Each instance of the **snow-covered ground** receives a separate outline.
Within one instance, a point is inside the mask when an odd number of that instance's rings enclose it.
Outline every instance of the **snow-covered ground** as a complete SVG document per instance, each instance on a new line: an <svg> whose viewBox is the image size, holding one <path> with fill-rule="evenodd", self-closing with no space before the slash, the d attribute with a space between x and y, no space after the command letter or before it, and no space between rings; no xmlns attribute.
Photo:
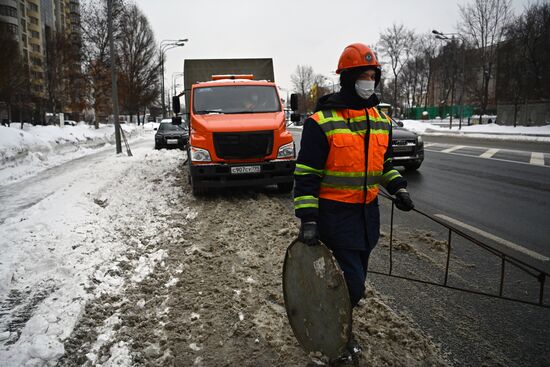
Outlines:
<svg viewBox="0 0 550 367"><path fill-rule="evenodd" d="M113 126L102 127L99 131L87 126L65 127L27 127L23 129L0 127L0 203L2 210L0 226L0 366L26 366L241 365L305 365L312 360L298 345L287 322L281 291L281 269L285 248L297 234L297 223L291 212L277 196L251 193L200 200L191 195L186 175L185 153L179 150L153 150L153 127L124 126L130 137L133 156L114 155ZM407 318L394 312L382 296L369 286L368 296L354 313L357 324L356 336L365 347L365 360L381 366L402 365L448 365L447 361L437 346Z"/></svg>
<svg viewBox="0 0 550 367"><path fill-rule="evenodd" d="M75 126L66 126L62 128L58 126L33 126L27 123L22 130L19 123L12 123L10 127L0 126L0 185L12 183L34 175L41 171L61 164L70 160L90 154L100 149L112 149L115 139L113 125L101 125L98 130L92 126L81 123ZM139 136L150 135L152 128L152 123L138 127L133 124L125 124L121 126L128 140L133 140Z"/></svg>
<svg viewBox="0 0 550 367"><path fill-rule="evenodd" d="M402 120L405 128L423 135L456 136L467 136L471 138L496 139L501 140L527 141L550 142L550 125L536 126L517 126L517 127L494 124L477 124L468 126L465 122L460 127L458 119L453 121L451 130L449 120L429 120L425 121L413 120Z"/></svg>
<svg viewBox="0 0 550 367"><path fill-rule="evenodd" d="M449 130L449 120L401 120L405 128L423 135L452 136L466 136L470 138L490 139L495 140L526 141L550 142L550 124L541 126L518 126L516 127L493 124L478 124L469 126L464 122L461 127L458 120L453 120L452 128ZM302 126L289 125L291 130L300 130Z"/></svg>

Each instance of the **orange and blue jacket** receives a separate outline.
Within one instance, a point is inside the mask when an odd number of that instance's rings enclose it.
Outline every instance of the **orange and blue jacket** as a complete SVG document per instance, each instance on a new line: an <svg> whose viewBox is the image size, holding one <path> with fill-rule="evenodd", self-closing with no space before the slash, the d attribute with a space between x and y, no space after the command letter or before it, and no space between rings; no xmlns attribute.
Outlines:
<svg viewBox="0 0 550 367"><path fill-rule="evenodd" d="M398 189L407 187L406 180L393 168L391 142L391 121L374 107L358 110L339 108L322 109L306 120L303 128L300 151L296 164L295 175L294 205L296 216L305 221L318 221L319 211L319 200L333 201L353 206L373 203L377 197L380 185L393 195Z"/></svg>

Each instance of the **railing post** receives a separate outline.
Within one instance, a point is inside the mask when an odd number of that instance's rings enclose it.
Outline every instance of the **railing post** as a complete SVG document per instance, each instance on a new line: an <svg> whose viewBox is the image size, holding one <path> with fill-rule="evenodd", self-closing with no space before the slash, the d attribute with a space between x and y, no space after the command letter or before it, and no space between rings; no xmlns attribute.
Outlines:
<svg viewBox="0 0 550 367"><path fill-rule="evenodd" d="M389 275L393 274L392 273L393 263L393 256L392 252L393 242L393 229L394 209L395 203L392 201L391 213L390 224L390 237L389 244L390 246L389 250L390 258Z"/></svg>
<svg viewBox="0 0 550 367"><path fill-rule="evenodd" d="M448 237L447 250L448 250L447 255L445 273L444 284L446 287L447 283L449 270L450 259L451 249L451 239L452 231L449 227Z"/></svg>
<svg viewBox="0 0 550 367"><path fill-rule="evenodd" d="M503 297L502 296L503 292L503 288L505 273L505 263L506 265L505 259L505 255L501 256L501 275L499 291L499 296Z"/></svg>
<svg viewBox="0 0 550 367"><path fill-rule="evenodd" d="M546 276L544 273L540 273L539 278L540 286L539 301L539 305L543 305L544 297L544 289Z"/></svg>

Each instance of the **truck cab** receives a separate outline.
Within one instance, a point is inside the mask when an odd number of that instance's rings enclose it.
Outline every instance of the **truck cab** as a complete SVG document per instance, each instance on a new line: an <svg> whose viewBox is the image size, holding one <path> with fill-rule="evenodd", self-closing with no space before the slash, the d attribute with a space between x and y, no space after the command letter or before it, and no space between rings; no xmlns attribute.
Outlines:
<svg viewBox="0 0 550 367"><path fill-rule="evenodd" d="M189 114L190 138L188 150L189 178L194 194L200 194L211 188L221 188L241 186L262 186L276 184L280 192L290 192L293 187L293 176L296 154L292 135L287 131L285 113L276 83L265 80L255 80L253 74L233 75L213 75L210 80L192 84L189 96L187 110Z"/></svg>

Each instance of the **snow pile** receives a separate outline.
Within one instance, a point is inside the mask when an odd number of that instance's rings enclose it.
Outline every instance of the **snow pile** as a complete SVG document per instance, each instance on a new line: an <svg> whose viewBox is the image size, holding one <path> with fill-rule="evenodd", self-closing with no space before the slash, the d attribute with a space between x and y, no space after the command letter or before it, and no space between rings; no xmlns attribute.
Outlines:
<svg viewBox="0 0 550 367"><path fill-rule="evenodd" d="M25 190L20 193L20 201L26 197L25 191L34 191L36 185L47 191L52 182L61 180L63 185L37 201L21 208L0 222L0 251L2 255L0 269L0 366L37 366L52 365L66 353L66 342L89 303L100 297L118 295L130 284L146 278L166 255L164 251L151 249L143 242L145 238L152 238L166 226L162 220L150 224L150 219L168 210L169 191L174 184L165 174L183 160L184 154L180 151L154 151L151 144L133 149L134 157L113 154L76 166L67 172L60 171L61 177L51 177L45 172L25 183ZM128 347L123 344L113 345L110 341L112 335L103 325L98 330L97 342L85 358L93 362L95 352L104 345L112 350L109 361L101 361L105 365L125 365L121 361L128 361ZM0 186L0 194L8 188ZM5 191L10 197L17 193Z"/></svg>
<svg viewBox="0 0 550 367"><path fill-rule="evenodd" d="M112 148L115 144L114 125L103 125L98 129L82 123L75 126L33 126L29 124L24 124L24 129L20 129L20 124L11 124L11 127L0 126L0 185L12 183L33 175L45 169L56 166L70 160L87 155L98 149ZM122 126L128 139L133 139L140 136L152 134L151 124L144 128L131 124Z"/></svg>
<svg viewBox="0 0 550 367"><path fill-rule="evenodd" d="M464 120L460 128L458 120L453 121L452 129L449 129L449 121L441 120L430 120L426 121L414 120L401 120L405 128L423 135L447 135L451 136L466 135L469 137L474 137L506 140L550 142L550 125L538 126L517 126L517 127L494 124L478 124L468 126Z"/></svg>
<svg viewBox="0 0 550 367"><path fill-rule="evenodd" d="M538 126L517 126L517 127L494 124L485 124L467 125L467 121L463 120L462 126L459 128L459 120L453 120L452 129L449 129L449 120L399 120L404 123L404 128L422 135L455 136L465 136L473 138L496 139L501 140L524 141L550 142L550 125ZM303 126L289 125L288 129L292 131L298 131L302 130Z"/></svg>

